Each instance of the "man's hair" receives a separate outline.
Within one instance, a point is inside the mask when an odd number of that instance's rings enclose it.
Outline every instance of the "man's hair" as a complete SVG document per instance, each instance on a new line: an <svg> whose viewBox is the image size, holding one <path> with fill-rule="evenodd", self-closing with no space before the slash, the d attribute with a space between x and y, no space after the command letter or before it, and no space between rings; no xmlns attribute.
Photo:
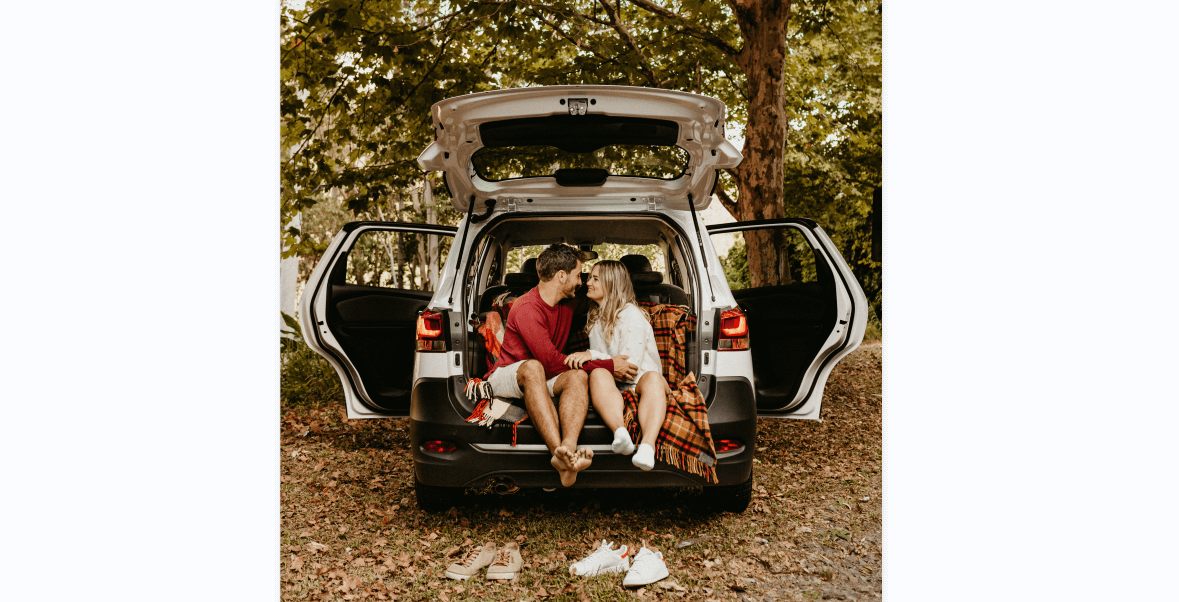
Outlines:
<svg viewBox="0 0 1179 602"><path fill-rule="evenodd" d="M536 263L537 272L541 282L546 282L552 279L558 271L572 272L576 267L581 255L578 250L568 245L558 243L551 245L539 254Z"/></svg>

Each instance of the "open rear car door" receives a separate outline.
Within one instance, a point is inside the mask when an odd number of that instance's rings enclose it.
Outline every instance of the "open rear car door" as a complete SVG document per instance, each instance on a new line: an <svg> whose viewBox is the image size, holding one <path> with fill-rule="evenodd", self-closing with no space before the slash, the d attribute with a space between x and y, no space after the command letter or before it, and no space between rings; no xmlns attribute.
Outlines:
<svg viewBox="0 0 1179 602"><path fill-rule="evenodd" d="M299 319L307 344L331 363L343 384L349 418L409 415L415 353L415 337L418 315L429 304L456 229L452 226L393 222L354 222L346 225L334 238L310 276L300 302Z"/></svg>
<svg viewBox="0 0 1179 602"><path fill-rule="evenodd" d="M862 342L868 315L868 303L863 291L846 262L825 233L815 222L805 219L774 219L707 226L713 247L739 278L729 281L732 293L747 321L757 411L759 416L819 419L825 382L836 363L855 349ZM768 237L777 248L785 250L785 262L779 268L776 282L754 288L750 281L744 244L750 236Z"/></svg>

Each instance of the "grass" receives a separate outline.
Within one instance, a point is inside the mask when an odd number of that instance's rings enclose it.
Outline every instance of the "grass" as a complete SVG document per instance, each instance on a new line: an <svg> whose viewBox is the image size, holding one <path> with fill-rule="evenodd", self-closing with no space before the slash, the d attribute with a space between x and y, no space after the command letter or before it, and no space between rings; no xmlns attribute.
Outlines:
<svg viewBox="0 0 1179 602"><path fill-rule="evenodd" d="M285 407L311 406L318 407L343 399L343 392L336 372L327 361L300 341L281 339L281 345L280 400Z"/></svg>
<svg viewBox="0 0 1179 602"><path fill-rule="evenodd" d="M751 598L799 600L827 597L879 598L881 590L881 345L867 344L836 367L825 392L822 422L759 419L754 501L744 514L710 514L699 509L698 490L592 490L524 491L510 496L469 495L466 503L445 513L424 513L414 503L408 425L404 420L347 421L340 403L305 403L286 407L282 418L281 571L283 600L546 600L733 600ZM621 588L621 575L571 579L567 565L589 553L602 538L637 549L644 541L663 552L671 574L667 580L636 591ZM477 579L461 582L446 579L441 572L453 559L446 554L488 541L520 541L525 567L516 581L500 583ZM709 538L678 550L676 543L703 537Z"/></svg>

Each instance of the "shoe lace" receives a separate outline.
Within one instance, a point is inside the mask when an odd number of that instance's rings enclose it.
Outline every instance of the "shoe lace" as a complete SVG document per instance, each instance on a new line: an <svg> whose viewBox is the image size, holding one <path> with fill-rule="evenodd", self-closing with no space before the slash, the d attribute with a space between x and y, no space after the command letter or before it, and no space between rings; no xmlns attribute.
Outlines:
<svg viewBox="0 0 1179 602"><path fill-rule="evenodd" d="M643 565L644 566L659 559L657 555L649 549L644 546L635 557L632 564L635 566Z"/></svg>
<svg viewBox="0 0 1179 602"><path fill-rule="evenodd" d="M460 564L466 567L471 567L477 561L478 557L482 554L483 550L480 548L476 548L469 551L463 559Z"/></svg>
<svg viewBox="0 0 1179 602"><path fill-rule="evenodd" d="M497 552L493 562L493 566L506 566L511 562L511 558L509 550L505 548L500 548Z"/></svg>
<svg viewBox="0 0 1179 602"><path fill-rule="evenodd" d="M611 544L603 540L602 545L595 551L585 558L582 562L586 562L599 559L612 552Z"/></svg>

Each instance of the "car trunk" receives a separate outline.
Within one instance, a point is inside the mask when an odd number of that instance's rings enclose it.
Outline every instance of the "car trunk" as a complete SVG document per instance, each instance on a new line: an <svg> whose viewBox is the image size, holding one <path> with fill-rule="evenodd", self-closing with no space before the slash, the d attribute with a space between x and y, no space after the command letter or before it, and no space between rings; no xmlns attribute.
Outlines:
<svg viewBox="0 0 1179 602"><path fill-rule="evenodd" d="M673 388L688 373L700 374L696 316L692 294L673 284L658 282L659 277L652 278L653 270L647 272L633 271L632 278L638 303L651 315L664 374ZM505 329L513 300L535 286L539 276L528 278L526 273L507 273L502 275L502 281L489 286L473 299L476 320L469 321L465 362L466 378L484 378L489 369L486 337L493 336L496 321ZM590 405L581 439L584 444L609 444L613 436ZM568 340L562 352L568 354L588 348L588 335L585 331L586 315L575 316ZM685 278L693 279L687 288L693 292L697 289L693 270L694 260L688 255L691 245L681 244L675 253ZM517 427L517 444L544 444L527 419ZM545 230L545 222L526 218L530 232L539 237ZM660 217L647 214L642 219L657 221L674 236L673 230ZM474 410L474 402L464 399L461 404L466 412ZM583 236L592 236L593 226L581 229ZM618 215L610 217L613 228L618 228ZM489 257L475 257L473 261L496 261ZM476 241L470 248L481 249L481 241ZM553 220L570 230L565 220ZM570 243L577 244L576 235L571 235ZM505 434L503 440L510 441L510 434ZM495 228L487 228L494 234Z"/></svg>

